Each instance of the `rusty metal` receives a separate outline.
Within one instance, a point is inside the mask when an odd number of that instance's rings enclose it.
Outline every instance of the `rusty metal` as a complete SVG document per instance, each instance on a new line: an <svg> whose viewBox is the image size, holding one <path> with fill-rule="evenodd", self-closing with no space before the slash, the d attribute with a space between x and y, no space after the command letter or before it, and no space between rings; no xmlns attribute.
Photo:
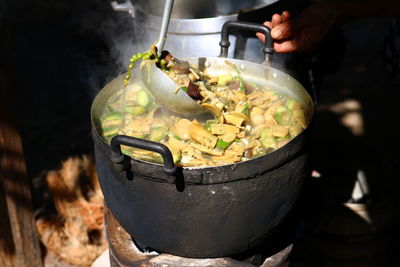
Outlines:
<svg viewBox="0 0 400 267"><path fill-rule="evenodd" d="M168 254L148 253L142 253L133 241L131 236L126 232L113 215L110 209L106 209L105 213L106 231L109 244L110 260L111 267L135 267L139 266L144 267L160 267L171 266L182 267L186 266L209 267L213 267L217 266L222 267L252 267L259 266L246 262L227 257L219 258L208 258L204 259L180 257L175 255ZM260 267L285 267L289 265L288 258L293 247L292 243L285 248L277 253L265 259Z"/></svg>

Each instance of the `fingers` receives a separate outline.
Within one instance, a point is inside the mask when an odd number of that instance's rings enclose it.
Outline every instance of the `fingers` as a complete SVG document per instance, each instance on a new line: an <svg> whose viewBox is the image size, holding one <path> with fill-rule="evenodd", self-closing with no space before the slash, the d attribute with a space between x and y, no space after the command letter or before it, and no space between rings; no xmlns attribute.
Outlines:
<svg viewBox="0 0 400 267"><path fill-rule="evenodd" d="M256 35L261 42L264 43L265 43L265 37L263 33L258 32L257 34L256 32ZM271 30L272 26L272 22L266 21L262 24L270 28Z"/></svg>
<svg viewBox="0 0 400 267"><path fill-rule="evenodd" d="M265 43L265 35L259 32L257 32L256 35L259 40L263 43Z"/></svg>
<svg viewBox="0 0 400 267"><path fill-rule="evenodd" d="M263 33L258 32L257 31L256 36L262 43L265 43L265 35Z"/></svg>
<svg viewBox="0 0 400 267"><path fill-rule="evenodd" d="M273 26L272 22L266 21L262 24L270 28L273 28Z"/></svg>
<svg viewBox="0 0 400 267"><path fill-rule="evenodd" d="M294 41L290 40L279 43L274 43L274 48L275 52L280 53L289 53L298 51L298 46Z"/></svg>
<svg viewBox="0 0 400 267"><path fill-rule="evenodd" d="M288 11L284 11L283 13L282 11L281 18L283 23L289 21L291 17L290 13Z"/></svg>
<svg viewBox="0 0 400 267"><path fill-rule="evenodd" d="M277 26L278 25L285 22L289 21L291 17L290 12L286 11L283 11L282 14L274 14L272 17L271 22L271 26L272 28Z"/></svg>
<svg viewBox="0 0 400 267"><path fill-rule="evenodd" d="M287 29L289 25L290 24L284 24L289 21L291 17L289 12L288 11L284 11L281 15L279 14L274 14L271 19L271 21L265 21L263 24L273 30L272 31L271 34L272 38L278 41L290 38L292 34L290 29ZM260 41L264 43L265 41L265 36L261 33L256 33L256 35L260 40ZM283 24L285 26L280 26Z"/></svg>
<svg viewBox="0 0 400 267"><path fill-rule="evenodd" d="M274 14L272 17L271 23L272 21L272 27L274 27L280 24L281 22L282 24L282 19L281 15L277 14Z"/></svg>

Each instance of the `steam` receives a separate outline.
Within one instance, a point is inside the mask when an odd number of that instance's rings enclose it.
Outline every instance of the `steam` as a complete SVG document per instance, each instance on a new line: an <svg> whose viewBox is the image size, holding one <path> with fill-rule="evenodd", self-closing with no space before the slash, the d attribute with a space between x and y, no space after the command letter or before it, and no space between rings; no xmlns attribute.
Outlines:
<svg viewBox="0 0 400 267"><path fill-rule="evenodd" d="M93 47L100 51L100 59L96 62L86 65L92 69L86 71L88 77L82 77L87 83L92 92L90 93L93 98L103 86L107 83L118 76L126 72L129 64L129 60L132 54L139 52L135 48L135 43L133 29L133 23L132 18L128 12L116 12L112 10L110 2L106 1L102 6L87 11L80 19L79 23L81 26L80 31L82 35L93 34L99 39L99 47Z"/></svg>
<svg viewBox="0 0 400 267"><path fill-rule="evenodd" d="M148 40L156 41L157 35L156 31L147 29L142 24L135 22L131 15L127 12L118 12L113 10L111 4L111 0L101 0L69 1L65 0L55 1L45 0L47 1L39 1L35 6L35 13L34 18L45 25L56 21L55 28L62 27L57 34L63 35L62 31L66 30L67 38L72 34L72 38L78 39L73 46L68 52L68 56L79 63L71 62L77 65L78 79L85 87L89 88L88 93L92 99L108 82L127 71L130 57L134 54L147 51L151 44ZM210 0L205 0L204 3L210 3ZM228 8L234 8L230 4ZM148 3L155 1L144 1ZM223 8L218 5L218 9ZM175 46L169 49L175 49Z"/></svg>
<svg viewBox="0 0 400 267"><path fill-rule="evenodd" d="M55 32L56 36L53 46L60 50L60 56L57 63L63 63L59 61L66 60L75 68L69 72L68 77L70 81L76 81L85 88L85 91L92 100L104 86L113 79L126 72L128 68L130 57L134 54L148 50L150 44L143 43L143 37L146 33L144 29L134 31L134 22L132 16L127 12L118 12L113 10L109 0L64 1L40 1L36 6L34 17L37 23L45 25L51 28L50 32ZM56 42L63 39L64 44Z"/></svg>
<svg viewBox="0 0 400 267"><path fill-rule="evenodd" d="M108 10L102 14L93 10L82 17L81 26L81 30L84 35L87 32L93 32L100 37L105 46L102 65L97 65L88 78L89 86L92 90L93 97L97 94L100 89L108 82L117 77L125 73L128 69L129 61L132 55L141 52L147 51L150 47L151 43L147 43L149 31L141 27L134 27L134 20L129 12L119 12L112 9L109 1L106 6L102 7ZM94 21L100 22L97 26ZM97 17L101 14L101 18Z"/></svg>

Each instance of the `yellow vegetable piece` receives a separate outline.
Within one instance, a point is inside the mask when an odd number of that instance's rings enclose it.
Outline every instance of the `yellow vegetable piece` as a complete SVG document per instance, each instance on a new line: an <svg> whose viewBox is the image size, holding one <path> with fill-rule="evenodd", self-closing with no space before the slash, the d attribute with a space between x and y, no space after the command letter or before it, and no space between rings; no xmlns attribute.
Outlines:
<svg viewBox="0 0 400 267"><path fill-rule="evenodd" d="M233 133L236 135L241 130L237 127L232 125L224 124L212 124L211 127L211 133L217 135L224 135L229 133Z"/></svg>
<svg viewBox="0 0 400 267"><path fill-rule="evenodd" d="M217 137L213 135L206 129L196 120L194 120L191 125L189 134L192 139L201 144L211 148L214 148L217 141Z"/></svg>
<svg viewBox="0 0 400 267"><path fill-rule="evenodd" d="M241 113L237 113L233 114L232 113L230 114L223 114L224 118L226 122L234 125L239 126L244 122L246 117L245 115ZM244 116L239 116L236 114L241 114Z"/></svg>
<svg viewBox="0 0 400 267"><path fill-rule="evenodd" d="M289 133L292 138L296 137L299 134L303 131L303 127L298 123L293 123L293 124L289 126Z"/></svg>
<svg viewBox="0 0 400 267"><path fill-rule="evenodd" d="M181 141L172 136L170 136L168 140L168 142L167 146L173 150L181 150L185 149L188 145L188 144Z"/></svg>
<svg viewBox="0 0 400 267"><path fill-rule="evenodd" d="M190 138L190 128L192 123L189 120L185 119L181 119L176 122L173 132L177 135L177 136L183 140L189 140Z"/></svg>
<svg viewBox="0 0 400 267"><path fill-rule="evenodd" d="M308 127L307 126L307 125L304 112L302 109L296 109L298 110L293 110L293 119L297 122L304 128Z"/></svg>
<svg viewBox="0 0 400 267"><path fill-rule="evenodd" d="M233 142L236 138L236 134L231 132L224 134L221 139L225 142L229 143Z"/></svg>
<svg viewBox="0 0 400 267"><path fill-rule="evenodd" d="M273 125L275 126L271 126L270 129L273 136L279 137L283 137L287 136L289 132L288 127L279 125Z"/></svg>
<svg viewBox="0 0 400 267"><path fill-rule="evenodd" d="M271 127L269 126L277 125L277 123L273 116L273 115L270 114L266 112L264 115L264 121L265 125Z"/></svg>
<svg viewBox="0 0 400 267"><path fill-rule="evenodd" d="M223 86L225 86L228 82L233 80L233 78L231 74L229 73L228 73L218 76L218 85Z"/></svg>

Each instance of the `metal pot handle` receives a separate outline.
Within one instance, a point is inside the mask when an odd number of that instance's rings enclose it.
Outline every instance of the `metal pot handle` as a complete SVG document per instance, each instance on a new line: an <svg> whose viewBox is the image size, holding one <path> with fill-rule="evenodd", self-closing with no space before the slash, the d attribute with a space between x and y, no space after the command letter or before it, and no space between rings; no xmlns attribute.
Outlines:
<svg viewBox="0 0 400 267"><path fill-rule="evenodd" d="M263 52L265 56L265 60L264 64L269 64L272 55L274 51L273 48L273 41L271 36L271 32L270 28L264 25L260 24L240 21L231 20L224 23L221 32L221 40L219 44L221 48L219 57L227 57L230 44L229 39L229 35L232 29L236 29L253 32L261 32L266 36L266 40L263 48Z"/></svg>
<svg viewBox="0 0 400 267"><path fill-rule="evenodd" d="M133 18L135 17L135 11L134 7L131 2L130 0L125 0L127 1L113 1L110 3L113 10L115 11L122 12L126 12L130 13Z"/></svg>
<svg viewBox="0 0 400 267"><path fill-rule="evenodd" d="M123 162L125 157L121 150L121 145L124 145L151 151L158 153L162 156L164 164L164 170L166 174L172 176L176 174L177 168L174 163L172 154L168 147L163 144L156 142L151 141L137 138L124 135L117 135L111 139L111 159L113 163L118 164ZM173 181L168 180L168 182L174 183L175 178Z"/></svg>

